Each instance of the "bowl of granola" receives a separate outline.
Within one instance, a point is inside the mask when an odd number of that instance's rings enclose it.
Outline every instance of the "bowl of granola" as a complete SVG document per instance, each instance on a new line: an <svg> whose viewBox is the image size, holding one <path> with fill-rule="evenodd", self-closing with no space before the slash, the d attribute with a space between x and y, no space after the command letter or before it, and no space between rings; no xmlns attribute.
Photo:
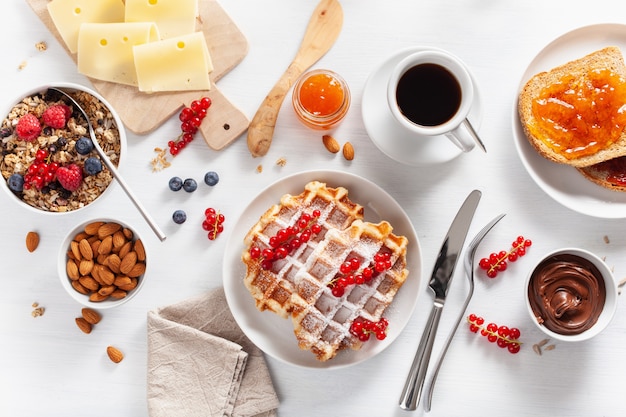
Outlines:
<svg viewBox="0 0 626 417"><path fill-rule="evenodd" d="M125 223L111 218L96 218L81 223L69 231L62 243L58 257L58 273L62 285L71 297L82 305L98 309L106 309L121 305L134 297L144 285L147 263L146 249L138 232Z"/></svg>
<svg viewBox="0 0 626 417"><path fill-rule="evenodd" d="M42 86L30 90L11 102L1 114L3 118L0 127L0 171L2 175L0 187L6 190L12 200L30 209L45 213L65 213L77 211L88 206L98 200L109 190L113 176L100 159L89 136L87 122L79 111L60 93ZM126 150L126 134L121 120L109 103L98 93L82 85L70 83L55 83L54 86L68 92L85 110L94 128L98 142L114 165L118 167Z"/></svg>

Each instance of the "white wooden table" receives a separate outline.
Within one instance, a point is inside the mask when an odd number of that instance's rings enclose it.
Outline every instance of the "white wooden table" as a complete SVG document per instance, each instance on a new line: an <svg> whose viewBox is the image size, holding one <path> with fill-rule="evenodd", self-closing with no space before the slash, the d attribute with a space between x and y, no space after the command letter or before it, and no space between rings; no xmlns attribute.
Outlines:
<svg viewBox="0 0 626 417"><path fill-rule="evenodd" d="M508 215L485 240L479 254L504 249L520 233L534 241L527 255L495 280L478 279L470 310L492 322L521 328L524 345L518 355L510 355L460 327L440 374L431 414L435 417L457 415L616 416L626 414L623 396L626 376L626 307L620 298L615 319L601 336L581 344L556 343L556 348L538 356L531 346L543 338L525 312L522 284L530 266L548 251L561 246L580 246L606 258L619 281L626 273L626 222L586 216L557 203L534 183L522 164L512 140L512 113L521 76L534 56L553 39L576 28L597 23L625 23L621 0L489 1L485 0L375 1L342 0L345 16L343 31L332 50L315 65L339 72L350 85L354 100L347 118L333 135L354 144L357 157L350 163L323 150L319 133L307 130L297 122L286 99L279 117L273 145L265 158L251 158L243 137L221 152L211 151L199 138L180 154L169 169L152 174L149 163L155 146L162 146L177 134L178 123L174 118L146 137L129 134L129 150L122 174L169 236L160 244L118 186L107 201L77 214L60 218L23 212L5 193L0 193L1 275L0 308L0 416L146 416L146 315L149 310L185 299L222 284L222 260L230 227L250 200L264 187L286 175L309 169L337 169L363 176L387 190L411 216L422 249L424 272L417 306L405 331L385 352L361 364L339 370L312 370L286 365L272 358L267 359L281 403L280 416L368 416L423 415L423 409L410 413L399 410L398 399L432 303L425 285L445 233L464 197L476 187L484 194L470 231L470 236L495 215L504 211ZM368 137L361 116L361 95L370 72L395 50L417 45L445 48L463 59L476 77L484 109L480 131L489 153L476 151L434 168L413 167L396 163L381 153ZM73 322L81 307L64 292L56 273L56 260L62 238L77 222L105 214L133 224L144 236L152 262L148 281L140 294L124 306L104 313L106 318L91 335L82 334ZM250 50L243 62L217 84L229 98L250 117L294 55L316 1L269 0L265 1L225 0L220 2L249 40ZM60 80L89 84L23 0L0 1L0 36L3 54L0 70L1 105L34 85ZM468 287L459 267L434 348L436 358ZM219 172L221 180L216 188L201 187L191 195L171 194L166 185L171 176L202 178L208 169ZM199 227L205 207L219 207L226 217L224 236L210 243ZM119 345L127 356L117 367L103 354L108 344ZM42 242L35 253L25 251L24 238L28 230L39 230ZM182 227L170 221L173 210L184 209L190 217ZM31 317L33 301L46 308L43 317ZM46 40L49 49L40 53L34 44ZM282 168L274 162L283 156L287 162Z"/></svg>

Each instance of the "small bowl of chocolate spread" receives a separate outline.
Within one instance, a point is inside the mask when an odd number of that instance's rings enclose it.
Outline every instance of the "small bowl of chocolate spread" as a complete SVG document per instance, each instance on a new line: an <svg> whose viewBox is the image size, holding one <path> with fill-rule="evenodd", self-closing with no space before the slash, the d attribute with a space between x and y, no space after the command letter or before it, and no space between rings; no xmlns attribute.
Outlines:
<svg viewBox="0 0 626 417"><path fill-rule="evenodd" d="M563 248L551 252L540 260L528 275L526 283L526 305L533 321L548 337L563 341L580 341L588 339L600 333L613 318L617 304L617 286L610 268L599 257L588 251L576 248Z"/></svg>

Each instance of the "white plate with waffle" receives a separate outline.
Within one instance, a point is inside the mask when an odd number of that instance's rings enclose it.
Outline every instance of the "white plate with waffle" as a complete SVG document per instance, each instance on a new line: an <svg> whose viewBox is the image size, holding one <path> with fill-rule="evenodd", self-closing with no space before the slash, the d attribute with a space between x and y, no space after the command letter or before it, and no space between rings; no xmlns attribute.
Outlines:
<svg viewBox="0 0 626 417"><path fill-rule="evenodd" d="M421 249L415 231L409 218L396 201L379 186L359 176L339 171L307 171L280 179L261 192L244 210L233 229L226 246L223 274L224 285L227 301L236 321L248 338L264 352L272 357L290 364L311 368L338 368L359 363L380 353L396 339L408 322L414 310L418 296L422 271ZM387 337L381 341L372 338L358 350L345 349L328 361L319 361L311 351L299 349L291 318L284 318L269 311L259 311L255 305L255 300L244 284L246 267L241 258L245 247L244 238L250 229L271 206L278 204L285 194L298 195L303 192L306 185L312 181L320 181L331 187L345 187L350 200L363 206L364 221L375 223L385 220L392 225L394 234L405 236L409 242L406 248L406 264L409 274L383 315L389 322Z"/></svg>

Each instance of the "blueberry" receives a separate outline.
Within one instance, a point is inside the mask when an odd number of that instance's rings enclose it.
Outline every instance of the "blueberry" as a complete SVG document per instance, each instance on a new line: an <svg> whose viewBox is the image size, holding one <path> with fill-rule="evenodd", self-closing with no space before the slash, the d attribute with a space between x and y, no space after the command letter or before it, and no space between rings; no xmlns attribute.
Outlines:
<svg viewBox="0 0 626 417"><path fill-rule="evenodd" d="M176 177L172 177L169 181L169 188L173 191L179 191L183 186L183 182L181 178L174 176Z"/></svg>
<svg viewBox="0 0 626 417"><path fill-rule="evenodd" d="M91 157L87 158L84 164L84 168L85 172L89 175L95 175L101 172L102 170L102 164L99 158L95 157Z"/></svg>
<svg viewBox="0 0 626 417"><path fill-rule="evenodd" d="M194 192L197 188L197 183L194 179L190 178L188 178L184 180L183 185L183 189L187 192Z"/></svg>
<svg viewBox="0 0 626 417"><path fill-rule="evenodd" d="M9 177L8 181L8 185L11 191L16 192L22 192L23 190L24 183L24 179L22 175L15 173Z"/></svg>
<svg viewBox="0 0 626 417"><path fill-rule="evenodd" d="M181 210L177 210L173 213L172 217L173 221L177 224L181 224L185 222L187 218L185 211Z"/></svg>
<svg viewBox="0 0 626 417"><path fill-rule="evenodd" d="M90 153L93 149L94 146L90 138L82 137L75 142L75 148L77 152L78 153L82 155L86 155Z"/></svg>
<svg viewBox="0 0 626 417"><path fill-rule="evenodd" d="M207 185L212 186L216 185L219 181L219 176L215 171L210 171L206 173L204 177L204 181Z"/></svg>

